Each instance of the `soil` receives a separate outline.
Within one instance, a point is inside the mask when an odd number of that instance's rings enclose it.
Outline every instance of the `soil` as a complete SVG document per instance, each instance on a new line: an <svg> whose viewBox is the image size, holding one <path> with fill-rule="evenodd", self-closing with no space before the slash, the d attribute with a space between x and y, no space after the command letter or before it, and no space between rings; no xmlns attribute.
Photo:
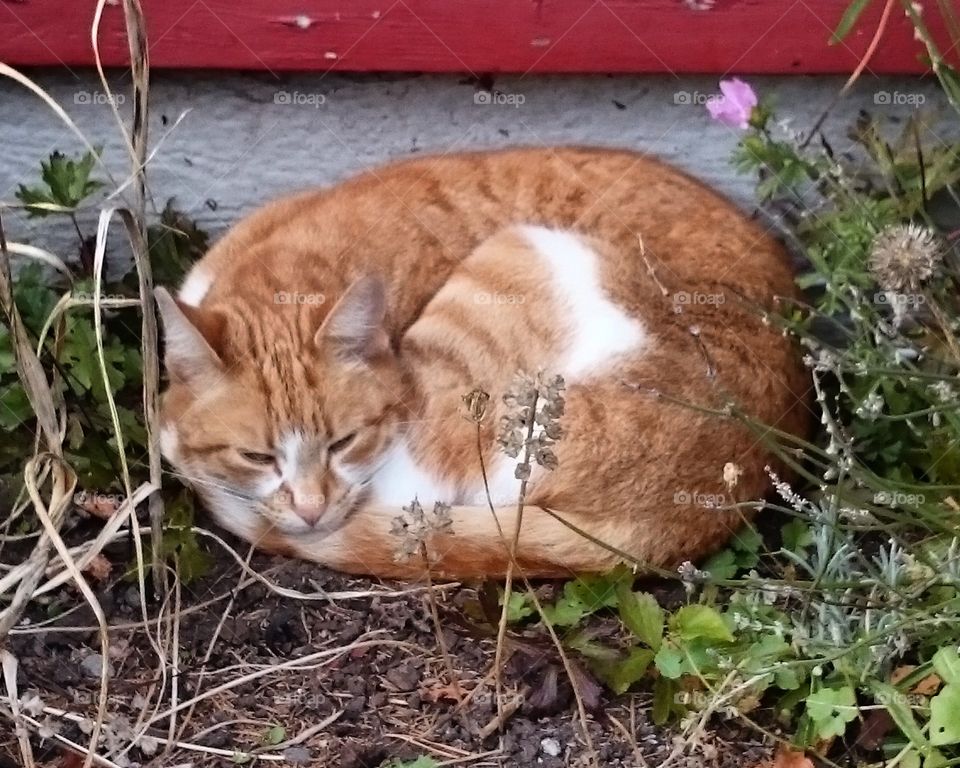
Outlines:
<svg viewBox="0 0 960 768"><path fill-rule="evenodd" d="M138 587L119 575L125 560L120 551L108 552L114 573L99 585L98 597L111 627L108 663L107 731L99 752L106 756L111 746L128 745L138 722L153 720L146 739L124 753L110 755L116 765L167 768L238 765L298 765L372 768L428 756L441 765L502 766L658 766L675 750L670 766L757 766L772 753L756 733L719 724L694 745L683 745L675 731L651 725L649 689L616 697L600 689L586 672L577 675L588 711L589 735L597 757L593 762L581 728L573 693L560 659L541 630L530 628L512 633L502 680L505 716L500 728L493 679L496 629L476 585L446 585L434 589L455 683L440 650L426 585L386 583L347 577L304 562L254 555L247 575L233 556L218 548L211 572L180 588L178 622L144 632ZM37 722L75 743L86 746L99 701L100 641L93 612L72 588L65 587L44 605L36 601L7 644L19 662L18 686L22 703L32 698ZM44 740L34 731L31 742L38 767L78 768L82 761L48 734ZM8 718L0 718L0 768L21 767L20 750ZM172 725L164 710L202 696L178 711L172 724L174 745L167 747ZM163 673L153 643L158 643L172 662ZM148 605L148 613L156 615L159 605Z"/></svg>

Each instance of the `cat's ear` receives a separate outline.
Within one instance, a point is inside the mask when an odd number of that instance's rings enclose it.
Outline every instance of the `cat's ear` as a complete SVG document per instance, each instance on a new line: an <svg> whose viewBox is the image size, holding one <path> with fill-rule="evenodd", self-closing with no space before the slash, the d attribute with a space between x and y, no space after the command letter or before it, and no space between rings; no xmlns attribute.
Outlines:
<svg viewBox="0 0 960 768"><path fill-rule="evenodd" d="M389 339L384 327L386 304L385 288L382 280L377 277L367 276L352 283L324 320L314 339L318 347L332 350L337 354L349 358L369 359L387 351L389 347Z"/></svg>
<svg viewBox="0 0 960 768"><path fill-rule="evenodd" d="M221 376L224 370L223 357L216 349L221 346L224 317L218 313L204 312L174 299L164 287L157 287L154 292L157 306L163 324L165 347L164 364L171 377L192 384L214 381Z"/></svg>

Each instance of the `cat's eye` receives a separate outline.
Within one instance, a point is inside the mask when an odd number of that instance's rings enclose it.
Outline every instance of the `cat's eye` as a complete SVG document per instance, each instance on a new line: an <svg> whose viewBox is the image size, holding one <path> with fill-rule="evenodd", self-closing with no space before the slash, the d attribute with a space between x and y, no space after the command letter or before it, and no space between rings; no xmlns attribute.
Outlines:
<svg viewBox="0 0 960 768"><path fill-rule="evenodd" d="M340 451L347 447L353 440L356 436L357 432L353 432L329 444L328 449L332 454Z"/></svg>
<svg viewBox="0 0 960 768"><path fill-rule="evenodd" d="M248 461L255 464L264 465L273 464L275 460L274 455L269 453L246 451L241 451L240 453L243 458Z"/></svg>

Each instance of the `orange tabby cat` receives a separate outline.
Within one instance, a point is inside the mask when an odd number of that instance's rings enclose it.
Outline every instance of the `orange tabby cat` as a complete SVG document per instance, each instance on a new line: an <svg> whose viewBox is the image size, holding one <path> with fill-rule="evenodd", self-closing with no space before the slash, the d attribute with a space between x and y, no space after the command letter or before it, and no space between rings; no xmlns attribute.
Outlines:
<svg viewBox="0 0 960 768"><path fill-rule="evenodd" d="M624 151L561 147L421 158L372 171L336 187L274 202L240 223L195 266L174 300L161 288L156 295L164 323L169 384L162 407L163 451L182 477L194 485L220 524L267 549L307 558L342 570L384 576L415 576L425 568L419 552L402 559L392 522L415 496L429 511L435 501L450 504L451 526L427 534L425 545L434 573L455 577L503 574L510 557L497 525L510 537L518 516L516 465L497 445L500 420L511 411L501 400L518 371L564 375L563 437L551 445L557 468L534 466L528 484L517 558L530 576L608 569L622 551L651 565L672 567L720 547L747 515L736 503L761 498L768 484L762 438L738 422L686 407L685 402L718 411L732 404L778 429L802 433L807 419L803 371L788 340L763 322L754 305L771 308L775 296L793 294L791 275L782 248L730 204L684 175L647 157ZM492 394L479 423L465 418L462 396L473 389ZM610 546L592 543L573 527Z"/></svg>

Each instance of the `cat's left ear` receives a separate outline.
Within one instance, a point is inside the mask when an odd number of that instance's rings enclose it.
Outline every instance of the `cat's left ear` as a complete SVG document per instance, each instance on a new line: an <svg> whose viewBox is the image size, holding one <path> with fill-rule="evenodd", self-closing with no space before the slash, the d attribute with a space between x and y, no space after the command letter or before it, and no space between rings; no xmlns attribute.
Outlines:
<svg viewBox="0 0 960 768"><path fill-rule="evenodd" d="M386 305L385 286L379 277L368 276L355 281L338 301L323 322L315 337L315 342L320 348L333 350L336 354L349 358L369 359L389 351L389 338L384 328Z"/></svg>
<svg viewBox="0 0 960 768"><path fill-rule="evenodd" d="M224 317L220 313L204 312L175 300L164 287L157 287L154 291L157 308L163 324L165 341L165 367L171 376L200 389L209 386L223 375L225 368L222 354L223 348Z"/></svg>

